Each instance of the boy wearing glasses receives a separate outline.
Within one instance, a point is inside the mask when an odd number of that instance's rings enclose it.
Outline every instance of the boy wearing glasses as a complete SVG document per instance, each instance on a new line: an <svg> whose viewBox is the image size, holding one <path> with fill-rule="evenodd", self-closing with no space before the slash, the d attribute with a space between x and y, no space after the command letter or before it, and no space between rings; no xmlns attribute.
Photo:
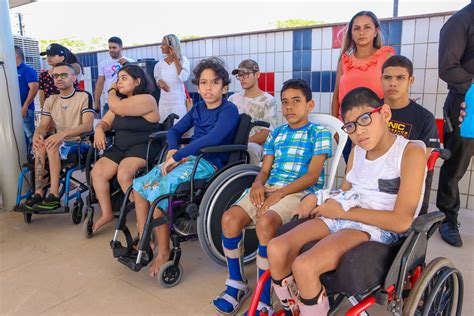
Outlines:
<svg viewBox="0 0 474 316"><path fill-rule="evenodd" d="M249 115L254 120L267 121L270 125L269 129L258 127L251 130L249 137L248 149L251 164L257 165L263 160L263 145L268 135L277 125L277 110L276 101L274 97L268 93L261 90L258 85L258 80L260 76L259 65L252 58L241 61L238 67L231 72L239 81L243 90L230 96L228 100L236 105L240 114L244 113Z"/></svg>
<svg viewBox="0 0 474 316"><path fill-rule="evenodd" d="M323 187L324 181L324 174L323 169L325 160L332 155L332 146L331 133L325 127L309 122L308 116L314 107L311 90L307 82L303 80L292 79L285 82L281 90L282 113L289 123L278 127L270 133L264 145L264 155L262 168L251 187L247 189L231 208L224 212L221 222L222 226L222 243L228 266L229 277L225 283L227 287L213 302L218 314L233 315L238 311L246 297L251 293L243 271L243 229L252 223L256 225L256 231L259 241L257 259L258 276L260 276L268 269L267 252L267 244L275 234L278 227L290 221L293 211L305 194L314 192ZM258 309L266 309L271 312L270 291L270 282L266 282Z"/></svg>
<svg viewBox="0 0 474 316"><path fill-rule="evenodd" d="M287 311L299 309L299 315L328 315L329 303L323 286L320 281L320 275L336 269L343 255L352 248L370 240L386 244L397 242L410 228L421 207L423 199L423 188L426 162L424 142L418 141L411 141L391 133L388 124L391 118L390 107L382 102L374 92L367 88L356 88L348 93L342 101L341 109L344 122L343 129L355 144L349 156L346 176L341 187L341 192L355 196L355 205L344 205L345 196L328 197L321 200L319 195L311 194L304 198L299 207L312 217L282 235L272 239L268 247L268 258L275 292ZM302 246L313 241L319 242L303 254L299 253Z"/></svg>
<svg viewBox="0 0 474 316"><path fill-rule="evenodd" d="M94 111L92 107L92 96L87 92L75 89L73 85L76 79L74 68L69 63L57 63L51 74L60 93L52 95L46 99L43 109L41 121L33 136L33 147L35 158L35 194L21 206L27 210L53 210L60 207L59 190L59 183L61 160L74 159L77 152L78 141L81 134L92 130L93 126ZM44 199L43 182L46 155L49 161L50 190L48 196ZM46 134L52 122L55 127L55 133L46 138ZM82 154L87 150L86 145L80 149Z"/></svg>

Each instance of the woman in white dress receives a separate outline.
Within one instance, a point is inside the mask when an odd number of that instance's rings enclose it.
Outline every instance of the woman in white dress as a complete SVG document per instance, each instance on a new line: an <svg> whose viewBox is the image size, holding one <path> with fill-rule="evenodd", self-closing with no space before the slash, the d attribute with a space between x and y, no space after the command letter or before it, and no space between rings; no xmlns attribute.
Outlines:
<svg viewBox="0 0 474 316"><path fill-rule="evenodd" d="M184 87L184 83L189 79L190 73L190 65L189 61L186 57L181 55L181 50L180 41L177 36L173 34L165 35L162 41L161 48L162 52L165 56L165 58L161 60L155 65L154 72L154 77L161 92L159 103L159 107L160 121L162 122L169 114L173 113L177 114L181 118L187 113L186 102L186 97Z"/></svg>

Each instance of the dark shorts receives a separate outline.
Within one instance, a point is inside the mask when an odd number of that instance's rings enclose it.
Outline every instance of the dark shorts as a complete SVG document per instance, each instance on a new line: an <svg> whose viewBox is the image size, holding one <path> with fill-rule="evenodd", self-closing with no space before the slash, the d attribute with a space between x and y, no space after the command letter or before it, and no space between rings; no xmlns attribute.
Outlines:
<svg viewBox="0 0 474 316"><path fill-rule="evenodd" d="M132 146L126 149L121 149L113 145L104 151L103 156L108 158L118 164L124 159L132 157L136 158L140 158L146 161L147 157L147 143L143 144L140 144ZM152 160L156 158L160 152L161 148L157 146L151 146L149 156Z"/></svg>

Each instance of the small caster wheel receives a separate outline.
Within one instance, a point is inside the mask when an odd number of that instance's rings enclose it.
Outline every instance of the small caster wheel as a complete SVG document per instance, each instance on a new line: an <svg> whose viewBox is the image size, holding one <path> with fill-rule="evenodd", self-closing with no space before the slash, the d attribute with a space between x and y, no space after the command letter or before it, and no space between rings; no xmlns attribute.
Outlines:
<svg viewBox="0 0 474 316"><path fill-rule="evenodd" d="M168 261L161 266L157 275L158 280L161 286L165 288L169 288L173 287L179 283L182 277L183 273L183 268L181 264L175 265L173 261Z"/></svg>
<svg viewBox="0 0 474 316"><path fill-rule="evenodd" d="M94 211L93 207L88 207L86 211L86 212L83 224L83 233L86 238L91 238L93 234L93 230L92 229L93 225L93 221Z"/></svg>
<svg viewBox="0 0 474 316"><path fill-rule="evenodd" d="M73 206L72 213L72 220L75 225L81 224L82 218L83 213L82 215L83 202L81 201L76 201Z"/></svg>
<svg viewBox="0 0 474 316"><path fill-rule="evenodd" d="M30 222L31 224L32 214L32 213L23 212L25 213L23 213L24 217L24 222L29 224Z"/></svg>

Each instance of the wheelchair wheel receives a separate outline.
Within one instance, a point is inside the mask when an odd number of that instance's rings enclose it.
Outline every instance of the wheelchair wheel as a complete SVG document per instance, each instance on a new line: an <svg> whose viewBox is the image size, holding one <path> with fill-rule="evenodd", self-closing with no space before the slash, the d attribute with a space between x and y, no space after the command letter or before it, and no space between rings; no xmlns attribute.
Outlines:
<svg viewBox="0 0 474 316"><path fill-rule="evenodd" d="M24 222L29 224L30 222L31 224L32 214L33 213L30 213L24 212L23 215L24 218Z"/></svg>
<svg viewBox="0 0 474 316"><path fill-rule="evenodd" d="M167 288L173 287L179 283L182 277L183 273L183 268L181 264L176 265L175 266L174 261L168 261L160 267L157 277L159 282L162 287Z"/></svg>
<svg viewBox="0 0 474 316"><path fill-rule="evenodd" d="M403 308L403 315L460 315L462 306L462 297L463 289L462 278L458 270L455 269L451 261L442 257L438 257L429 263L411 290Z"/></svg>
<svg viewBox="0 0 474 316"><path fill-rule="evenodd" d="M77 199L74 203L71 216L72 217L72 221L75 225L79 225L77 224L81 223L83 214L82 211L84 202L81 200L77 201Z"/></svg>
<svg viewBox="0 0 474 316"><path fill-rule="evenodd" d="M91 238L93 234L92 228L93 224L94 208L91 206L87 208L85 218L83 224L83 233L86 238Z"/></svg>
<svg viewBox="0 0 474 316"><path fill-rule="evenodd" d="M249 165L237 165L225 171L214 180L207 189L202 199L200 206L197 226L199 241L206 254L215 262L221 265L226 265L226 262L221 243L221 237L222 233L221 224L221 219L225 210L229 209L242 194L245 189L251 186L260 170L259 166ZM256 253L258 245L258 240L254 228L247 228L244 234L244 263L252 262L256 257Z"/></svg>

